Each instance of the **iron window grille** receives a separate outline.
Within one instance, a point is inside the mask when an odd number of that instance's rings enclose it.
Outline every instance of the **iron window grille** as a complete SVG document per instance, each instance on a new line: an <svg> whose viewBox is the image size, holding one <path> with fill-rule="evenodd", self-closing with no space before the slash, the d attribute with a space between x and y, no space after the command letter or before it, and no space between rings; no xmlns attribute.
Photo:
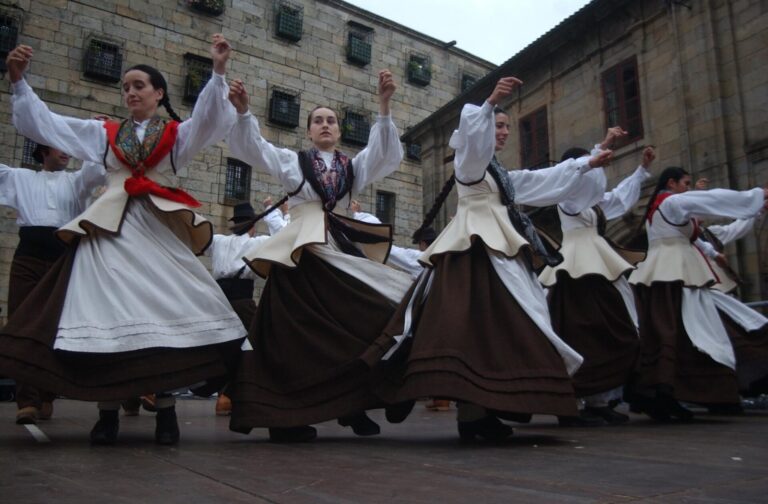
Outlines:
<svg viewBox="0 0 768 504"><path fill-rule="evenodd" d="M186 73L183 97L183 101L187 103L193 104L206 84L211 79L213 68L213 64L211 59L187 53L184 57L186 69Z"/></svg>
<svg viewBox="0 0 768 504"><path fill-rule="evenodd" d="M119 82L121 78L122 64L122 56L121 47L117 44L96 39L91 39L88 44L84 57L84 75L91 78L112 83Z"/></svg>
<svg viewBox="0 0 768 504"><path fill-rule="evenodd" d="M0 72L6 72L6 65L5 60L9 52L15 48L17 44L19 28L19 20L14 16L0 11Z"/></svg>
<svg viewBox="0 0 768 504"><path fill-rule="evenodd" d="M192 9L205 14L216 16L223 14L225 10L224 0L188 0L189 4Z"/></svg>
<svg viewBox="0 0 768 504"><path fill-rule="evenodd" d="M347 110L342 125L342 140L348 144L363 146L367 144L370 130L370 124L369 119L366 114Z"/></svg>
<svg viewBox="0 0 768 504"><path fill-rule="evenodd" d="M376 216L382 223L389 224L394 224L395 216L395 194L393 193L381 191L376 191Z"/></svg>
<svg viewBox="0 0 768 504"><path fill-rule="evenodd" d="M619 148L635 141L642 139L644 135L642 121L637 63L636 57L633 56L608 69L602 73L602 86L604 102L606 128L619 125L629 133L625 137L616 141L612 147Z"/></svg>
<svg viewBox="0 0 768 504"><path fill-rule="evenodd" d="M303 25L303 6L295 5L291 3L283 1L279 1L276 5L275 26L275 33L278 37L295 42L299 41L302 37Z"/></svg>
<svg viewBox="0 0 768 504"><path fill-rule="evenodd" d="M478 77L474 75L466 73L463 73L461 77L460 91L463 93L474 85L478 81Z"/></svg>
<svg viewBox="0 0 768 504"><path fill-rule="evenodd" d="M545 167L549 165L549 154L548 131L547 110L545 106L525 116L519 120L521 167L531 169Z"/></svg>
<svg viewBox="0 0 768 504"><path fill-rule="evenodd" d="M347 40L347 61L359 66L365 66L371 62L373 30L365 26L350 22Z"/></svg>
<svg viewBox="0 0 768 504"><path fill-rule="evenodd" d="M28 168L39 169L43 166L38 161L34 159L33 154L38 144L28 138L24 137L24 141L22 157L22 166Z"/></svg>
<svg viewBox="0 0 768 504"><path fill-rule="evenodd" d="M269 105L269 120L274 123L280 125L294 128L299 125L300 107L300 103L299 96L283 90L273 88Z"/></svg>
<svg viewBox="0 0 768 504"><path fill-rule="evenodd" d="M227 165L225 185L225 204L235 204L239 202L250 200L251 166L235 158L227 158Z"/></svg>
<svg viewBox="0 0 768 504"><path fill-rule="evenodd" d="M419 55L411 55L409 59L407 71L408 80L410 83L422 86L426 86L430 84L432 75L430 57Z"/></svg>
<svg viewBox="0 0 768 504"><path fill-rule="evenodd" d="M416 161L421 161L421 154L422 148L420 143L413 142L406 144L406 154L407 158Z"/></svg>

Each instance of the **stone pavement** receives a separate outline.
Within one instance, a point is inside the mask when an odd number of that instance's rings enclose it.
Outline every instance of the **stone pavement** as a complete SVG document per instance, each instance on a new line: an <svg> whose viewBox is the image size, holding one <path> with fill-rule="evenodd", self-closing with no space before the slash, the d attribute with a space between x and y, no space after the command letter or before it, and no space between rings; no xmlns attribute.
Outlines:
<svg viewBox="0 0 768 504"><path fill-rule="evenodd" d="M360 439L334 422L321 423L317 442L294 445L277 445L267 442L266 430L255 430L248 436L228 432L228 419L214 416L214 400L180 400L177 406L183 439L177 447L160 447L153 444L154 417L143 411L139 417L121 417L120 439L115 447L90 447L87 435L97 416L95 405L59 399L52 420L39 423L39 433L14 424L15 404L0 402L0 503L163 503L373 503L384 502L421 503L541 503L622 502L768 503L768 411L752 411L736 418L701 414L692 424L658 424L636 415L627 426L599 428L559 428L552 417L536 416L531 424L518 426L514 437L506 445L459 444L453 413L431 413L418 403L410 419L399 425L387 425L378 410L371 416L382 424L382 436Z"/></svg>

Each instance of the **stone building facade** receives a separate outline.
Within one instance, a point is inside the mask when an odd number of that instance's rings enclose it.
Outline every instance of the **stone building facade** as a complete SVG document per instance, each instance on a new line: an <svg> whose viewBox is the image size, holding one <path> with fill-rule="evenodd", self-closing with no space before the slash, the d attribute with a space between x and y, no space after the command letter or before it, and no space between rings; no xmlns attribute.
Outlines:
<svg viewBox="0 0 768 504"><path fill-rule="evenodd" d="M406 141L421 142L426 212L452 170L451 150L447 145L451 132L456 126L464 102L481 103L491 92L499 76L515 75L525 83L502 107L510 113L511 136L500 158L507 167L534 167L557 160L571 145L589 148L601 140L607 127L618 123L630 132L629 142L615 149L616 159L607 170L610 188L638 165L644 145L656 145L658 156L653 172L657 174L666 166L682 166L694 176L710 178L710 186L743 190L768 183L768 71L768 0L594 0L517 54L465 92L408 132ZM749 236L727 249L732 263L745 280L740 292L745 300L768 299L768 220L763 219ZM619 241L629 241L639 226L642 209L656 181L648 182L644 198L632 214L611 224L608 231ZM455 192L437 220L442 227L455 208Z"/></svg>
<svg viewBox="0 0 768 504"><path fill-rule="evenodd" d="M81 118L103 113L117 118L126 117L119 85L120 70L139 63L149 63L160 69L168 79L171 102L182 118L189 115L196 91L206 78L211 34L221 32L230 40L235 50L227 77L243 79L251 96L251 110L260 120L264 137L277 145L298 150L309 146L304 129L306 114L317 104L335 107L345 122L343 149L355 154L367 140L365 126L373 121L378 110L376 95L378 69L389 68L399 86L392 105L393 118L401 131L420 122L460 93L464 86L496 67L492 64L445 43L338 0L180 0L161 2L138 0L0 0L0 53L3 57L17 43L30 44L36 51L26 78L52 110ZM180 185L204 203L200 211L212 220L218 233L225 232L234 202L248 197L257 209L265 197L281 198L283 189L273 178L230 160L225 143L203 151L180 177ZM398 171L357 196L366 211L375 212L393 224L397 244L410 244L409 235L421 222L422 176L417 146L408 146L410 154ZM31 166L29 145L11 126L9 85L7 79L0 86L0 144L5 154L0 162L12 166ZM9 265L18 239L14 211L3 206L0 210L0 306L6 307Z"/></svg>

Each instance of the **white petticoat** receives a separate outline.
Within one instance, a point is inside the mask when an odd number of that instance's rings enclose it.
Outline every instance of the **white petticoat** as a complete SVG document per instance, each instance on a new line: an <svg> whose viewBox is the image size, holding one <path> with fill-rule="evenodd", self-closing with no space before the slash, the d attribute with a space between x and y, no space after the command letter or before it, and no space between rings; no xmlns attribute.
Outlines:
<svg viewBox="0 0 768 504"><path fill-rule="evenodd" d="M124 352L154 347L186 348L226 342L244 337L247 332L221 290L203 265L188 247L188 230L156 208L146 198L132 198L128 204L120 232L117 236L99 233L81 238L73 266L54 348L68 351L102 353Z"/></svg>

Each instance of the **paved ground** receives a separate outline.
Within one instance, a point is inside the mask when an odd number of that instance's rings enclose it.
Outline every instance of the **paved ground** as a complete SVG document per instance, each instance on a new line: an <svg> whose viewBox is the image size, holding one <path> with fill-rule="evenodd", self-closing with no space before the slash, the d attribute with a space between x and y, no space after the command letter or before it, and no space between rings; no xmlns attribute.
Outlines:
<svg viewBox="0 0 768 504"><path fill-rule="evenodd" d="M38 423L44 437L14 423L15 404L0 402L0 503L191 503L224 502L331 503L364 502L463 503L513 502L518 503L643 502L768 503L768 411L751 412L738 418L702 415L692 424L657 424L635 415L631 424L620 427L581 429L559 429L551 417L535 417L531 424L518 427L512 441L500 446L459 444L453 413L430 413L420 405L403 425L386 425L378 411L373 417L382 424L383 434L374 438L358 438L332 421L321 425L317 442L298 445L275 445L267 442L266 430L255 430L248 437L227 431L228 419L213 416L214 401L183 400L177 405L183 437L179 447L160 447L153 444L154 416L143 411L139 417L121 417L120 439L115 447L90 447L86 437L96 417L95 405L62 400L56 402L54 419Z"/></svg>

